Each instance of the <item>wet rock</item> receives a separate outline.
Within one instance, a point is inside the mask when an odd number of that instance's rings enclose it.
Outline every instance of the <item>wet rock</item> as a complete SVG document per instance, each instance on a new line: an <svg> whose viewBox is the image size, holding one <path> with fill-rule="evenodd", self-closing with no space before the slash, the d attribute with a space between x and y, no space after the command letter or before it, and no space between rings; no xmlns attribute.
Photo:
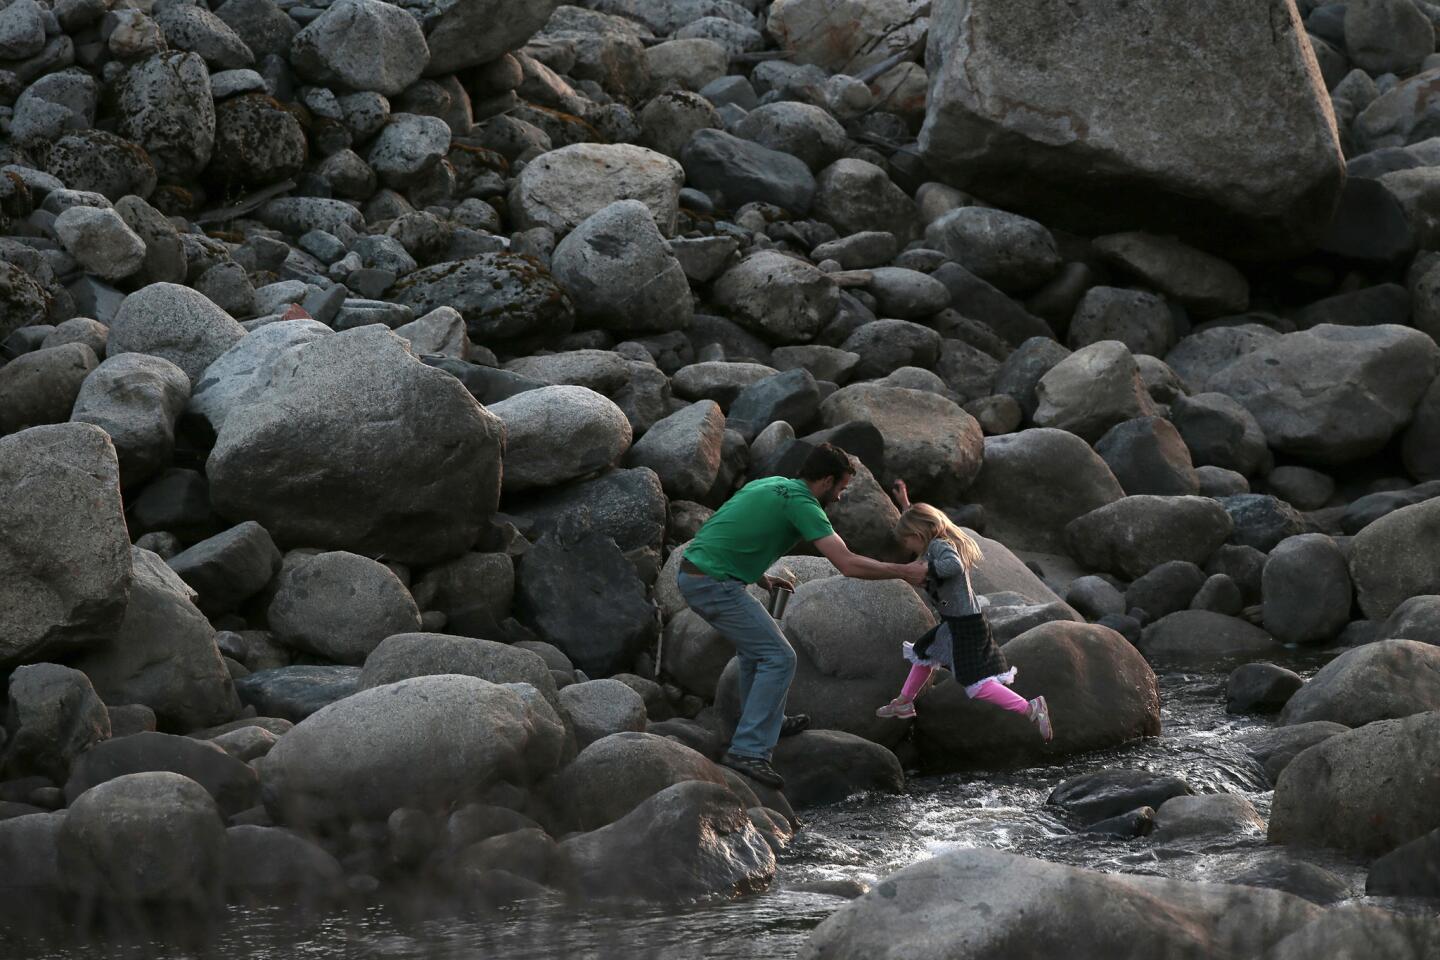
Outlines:
<svg viewBox="0 0 1440 960"><path fill-rule="evenodd" d="M669 236L675 231L679 191L685 180L685 171L677 161L651 150L627 144L608 145L585 143L548 151L520 172L508 199L518 229L546 226L558 234L566 233L591 216L618 200L634 199L646 204L662 234Z"/></svg>
<svg viewBox="0 0 1440 960"><path fill-rule="evenodd" d="M1174 797L1191 795L1193 791L1184 780L1176 776L1141 770L1103 769L1067 779L1052 791L1046 802L1080 818L1088 826L1141 807L1157 808Z"/></svg>
<svg viewBox="0 0 1440 960"><path fill-rule="evenodd" d="M397 337L380 327L372 326L321 338L281 354L267 389L225 419L206 466L215 507L228 518L257 520L280 542L349 549L411 563L432 563L458 556L475 543L497 504L499 491L501 423L479 405L454 378L418 363ZM366 463L365 472L338 468L346 463Z"/></svg>
<svg viewBox="0 0 1440 960"><path fill-rule="evenodd" d="M1249 663L1236 668L1230 675L1227 682L1227 712L1239 714L1274 712L1280 710L1306 682L1295 672L1271 663Z"/></svg>
<svg viewBox="0 0 1440 960"><path fill-rule="evenodd" d="M552 258L552 274L574 300L578 316L589 323L619 333L662 333L687 327L694 313L688 280L679 261L667 249L648 208L638 200L618 201L586 219L558 245Z"/></svg>
<svg viewBox="0 0 1440 960"><path fill-rule="evenodd" d="M842 960L879 955L890 946L921 957L947 949L957 960L981 957L990 938L1000 937L1023 953L1042 950L1045 943L1071 942L1075 960L1127 955L1139 949L1156 956L1260 951L1321 913L1318 907L1284 893L1232 886L1090 871L986 849L950 851L904 869L877 884L869 894L846 905L819 926L800 955L805 960L827 957ZM984 918L963 905L979 899L993 906ZM911 914L917 908L935 918L932 924L915 925ZM1027 905L1039 902L1050 906L1039 913ZM1150 911L1156 901L1166 904L1161 914Z"/></svg>
<svg viewBox="0 0 1440 960"><path fill-rule="evenodd" d="M301 78L320 85L338 84L356 91L372 91L387 96L396 96L417 79L427 66L429 51L419 23L403 9L373 0L343 0L334 4L295 36L290 49L291 63Z"/></svg>
<svg viewBox="0 0 1440 960"><path fill-rule="evenodd" d="M115 641L94 647L71 661L91 678L98 693L110 704L145 704L166 724L187 730L232 720L241 708L216 643L216 631L193 602L193 592L156 554L139 547L131 549L133 575L128 601Z"/></svg>
<svg viewBox="0 0 1440 960"><path fill-rule="evenodd" d="M623 819L651 797L669 787L687 781L697 781L724 786L727 781L720 768L698 752L674 740L648 733L620 732L605 737L589 745L560 773L551 789L552 812L558 823L569 829L594 830Z"/></svg>
<svg viewBox="0 0 1440 960"><path fill-rule="evenodd" d="M1350 569L1359 605L1369 619L1388 618L1408 597L1440 593L1440 556L1431 548L1440 534L1440 499L1432 499L1394 511L1365 527L1352 540L1349 558Z"/></svg>
<svg viewBox="0 0 1440 960"><path fill-rule="evenodd" d="M1092 569L1110 571L1129 578L1137 578L1165 561L1183 560L1202 565L1228 537L1232 525L1221 504L1207 498L1183 497L1129 496L1093 510L1065 525L1065 537L1075 557Z"/></svg>
<svg viewBox="0 0 1440 960"><path fill-rule="evenodd" d="M36 775L61 783L68 777L72 763L90 747L111 735L110 717L85 674L71 668L53 664L37 664L18 668L9 678L6 726L8 738L0 758L7 777L18 778Z"/></svg>
<svg viewBox="0 0 1440 960"><path fill-rule="evenodd" d="M686 782L670 786L651 797L624 818L608 826L564 841L560 846L565 887L586 900L609 899L679 901L752 892L766 888L775 871L774 853L749 819L742 804L724 787L713 783Z"/></svg>
<svg viewBox="0 0 1440 960"><path fill-rule="evenodd" d="M1049 369L1038 381L1036 388L1037 407L1033 415L1036 425L1067 430L1093 443L1117 423L1154 414L1155 409L1140 377L1137 365L1128 348L1118 341L1101 341L1070 354Z"/></svg>
<svg viewBox="0 0 1440 960"><path fill-rule="evenodd" d="M1171 613L1145 628L1139 647L1148 656L1187 660L1203 660L1236 657L1252 657L1275 656L1280 652L1280 644L1265 631L1241 619L1201 610L1188 609Z"/></svg>
<svg viewBox="0 0 1440 960"><path fill-rule="evenodd" d="M457 309L465 319L469 337L476 343L499 346L544 342L568 334L574 325L574 308L571 300L539 262L530 257L505 253L480 255L463 260L440 263L414 272L393 286L388 293L395 303L412 308L418 316L446 306Z"/></svg>
<svg viewBox="0 0 1440 960"><path fill-rule="evenodd" d="M1132 229L1138 224L1238 256L1282 256L1307 250L1324 233L1344 182L1344 164L1298 16L1281 3L1260 11L1247 4L1173 12L1164 29L1177 42L1205 42L1225 51L1224 69L1197 62L1178 66L1161 45L1137 50L1118 41L1125 29L1124 13L1116 9L1072 24L1044 3L939 8L928 35L931 88L919 149L942 180L1014 209L1038 213L1063 228L1081 230ZM1282 119L1264 135L1195 151L1194 144L1211 130L1233 126L1261 103ZM1072 187L1082 175L1093 187L1080 195ZM1250 187L1240 193L1231 188L1238 177ZM1136 101L1151 107L1135 112Z"/></svg>
<svg viewBox="0 0 1440 960"><path fill-rule="evenodd" d="M1327 720L1357 727L1380 720L1400 718L1423 712L1440 710L1440 647L1408 640L1382 640L1347 651L1327 664L1287 703L1280 722L1285 725Z"/></svg>
<svg viewBox="0 0 1440 960"><path fill-rule="evenodd" d="M0 487L8 491L8 508L0 519L0 532L8 546L0 563L0 661L9 667L114 640L129 597L131 574L129 539L122 510L114 448L104 432L91 425L65 424L32 429L0 439Z"/></svg>
<svg viewBox="0 0 1440 960"><path fill-rule="evenodd" d="M816 181L804 162L793 156L719 130L705 129L696 132L680 153L687 182L695 188L719 195L725 208L735 209L752 202L774 204L798 216L808 212L816 191Z"/></svg>
<svg viewBox="0 0 1440 960"><path fill-rule="evenodd" d="M728 270L716 282L714 290L715 301L730 311L738 322L774 341L785 343L803 343L813 338L835 315L840 303L840 291L833 280L807 262L773 251L759 251Z"/></svg>
<svg viewBox="0 0 1440 960"><path fill-rule="evenodd" d="M88 346L79 342L26 353L0 368L0 434L10 434L37 426L62 423L66 420L85 381L98 365L97 359Z"/></svg>
<svg viewBox="0 0 1440 960"><path fill-rule="evenodd" d="M354 819L383 819L400 806L442 810L454 803L476 798L496 784L507 781L525 784L553 771L558 764L565 734L558 718L528 685L499 685L471 677L450 675L421 677L365 690L328 706L295 726L259 764L267 809L282 824Z"/></svg>
<svg viewBox="0 0 1440 960"><path fill-rule="evenodd" d="M214 145L215 113L208 71L202 58L196 53L169 52L157 54L129 68L119 81L116 94L119 119L117 134L142 148L152 162L159 177L168 181L181 182L194 179L210 161Z"/></svg>
<svg viewBox="0 0 1440 960"><path fill-rule="evenodd" d="M276 717L295 724L333 703L357 693L361 668L352 666L293 665L259 670L235 681L236 690L242 702L258 711L261 715Z"/></svg>
<svg viewBox="0 0 1440 960"><path fill-rule="evenodd" d="M1120 499L1125 494L1104 461L1081 439L1066 431L1053 429L1034 429L1004 436L985 438L981 469L966 498L984 507L988 533L1017 547L1055 552L1064 549L1064 526L1076 518Z"/></svg>
<svg viewBox="0 0 1440 960"><path fill-rule="evenodd" d="M798 809L839 802L862 790L897 793L903 789L905 778L899 761L887 748L844 732L829 730L808 730L777 743L773 762L777 771L785 778L785 795Z"/></svg>
<svg viewBox="0 0 1440 960"><path fill-rule="evenodd" d="M1353 590L1344 555L1332 539L1322 534L1308 534L1287 538L1272 551L1264 568L1262 583L1264 627L1280 640L1291 643L1311 643L1333 639L1349 620Z"/></svg>
<svg viewBox="0 0 1440 960"><path fill-rule="evenodd" d="M1330 871L1300 859L1293 859L1284 854L1274 854L1253 863L1241 872L1228 878L1227 882L1242 885L1277 890L1292 894L1322 906L1328 906L1351 897L1352 893L1349 883Z"/></svg>
<svg viewBox="0 0 1440 960"><path fill-rule="evenodd" d="M1106 627L1054 620L1034 628L1003 645L1007 661L1018 670L1013 690L1026 699L1045 694L1055 721L1055 740L1045 745L1028 719L967 698L959 683L943 684L932 689L918 705L917 737L924 769L935 772L1018 763L1118 745L1143 736L1157 736L1160 726L1158 695L1154 674L1136 649L1119 634Z"/></svg>
<svg viewBox="0 0 1440 960"><path fill-rule="evenodd" d="M169 463L174 447L175 424L190 395L190 381L184 370L164 358L137 353L123 353L106 359L85 380L74 403L71 419L77 422L91 423L106 431L116 448L122 486L132 487L144 482Z"/></svg>
<svg viewBox="0 0 1440 960"><path fill-rule="evenodd" d="M291 561L280 573L267 612L268 621L279 642L338 663L362 664L383 639L397 634L418 632L421 624L419 610L404 584L382 563L350 553L337 550Z"/></svg>
<svg viewBox="0 0 1440 960"><path fill-rule="evenodd" d="M1440 368L1440 348L1418 331L1390 325L1347 327L1323 324L1309 330L1272 339L1230 364L1211 378L1209 388L1238 400L1256 417L1271 448L1320 463L1342 463L1368 456L1382 448L1412 417L1418 403Z"/></svg>
<svg viewBox="0 0 1440 960"><path fill-rule="evenodd" d="M1156 827L1154 838L1157 842L1169 842L1208 836L1257 835L1265 829L1265 823L1249 800L1237 794L1222 793L1202 796L1180 796L1169 800L1156 809Z"/></svg>
<svg viewBox="0 0 1440 960"><path fill-rule="evenodd" d="M1263 766L1272 783L1278 781L1281 772L1299 753L1331 737L1349 731L1344 725L1327 721L1317 721L1291 726L1271 728L1243 738L1242 742L1251 755Z"/></svg>
<svg viewBox="0 0 1440 960"><path fill-rule="evenodd" d="M68 890L81 896L106 900L204 902L215 895L223 861L225 827L214 801L201 785L176 773L158 771L127 774L96 787L74 800L59 832L59 863Z"/></svg>
<svg viewBox="0 0 1440 960"><path fill-rule="evenodd" d="M1384 720L1331 737L1294 758L1277 780L1268 836L1272 843L1329 847L1363 855L1378 856L1440 827L1440 809L1428 801L1426 784L1432 782L1440 740L1440 710L1400 719Z"/></svg>

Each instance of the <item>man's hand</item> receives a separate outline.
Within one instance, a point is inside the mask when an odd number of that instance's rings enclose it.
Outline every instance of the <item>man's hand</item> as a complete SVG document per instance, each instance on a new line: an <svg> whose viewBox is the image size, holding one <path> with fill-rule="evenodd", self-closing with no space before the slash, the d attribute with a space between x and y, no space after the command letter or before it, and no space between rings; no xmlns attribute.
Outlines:
<svg viewBox="0 0 1440 960"><path fill-rule="evenodd" d="M922 558L903 565L904 573L903 580L918 588L923 587L928 573L928 562Z"/></svg>
<svg viewBox="0 0 1440 960"><path fill-rule="evenodd" d="M904 480L898 479L891 484L891 493L900 510L903 511L909 508L911 504L908 493L908 488Z"/></svg>
<svg viewBox="0 0 1440 960"><path fill-rule="evenodd" d="M763 574L757 582L757 586L768 592L778 588L794 591L795 585L785 578L772 576L768 574Z"/></svg>

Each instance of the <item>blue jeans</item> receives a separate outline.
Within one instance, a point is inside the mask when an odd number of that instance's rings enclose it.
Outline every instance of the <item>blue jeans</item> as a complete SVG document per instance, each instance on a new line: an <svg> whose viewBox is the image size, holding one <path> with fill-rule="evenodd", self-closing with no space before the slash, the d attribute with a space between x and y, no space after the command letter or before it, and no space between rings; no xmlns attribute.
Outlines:
<svg viewBox="0 0 1440 960"><path fill-rule="evenodd" d="M769 760L784 721L784 709L796 665L796 655L780 628L762 604L747 592L744 584L736 580L723 580L691 575L682 571L677 574L677 586L691 609L735 646L739 662L739 689L741 701L741 714L729 750L736 755Z"/></svg>

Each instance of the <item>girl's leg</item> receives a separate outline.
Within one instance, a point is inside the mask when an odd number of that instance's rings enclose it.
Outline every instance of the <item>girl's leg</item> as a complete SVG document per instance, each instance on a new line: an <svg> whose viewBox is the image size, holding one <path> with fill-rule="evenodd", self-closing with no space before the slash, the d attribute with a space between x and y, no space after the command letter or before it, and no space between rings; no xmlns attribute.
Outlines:
<svg viewBox="0 0 1440 960"><path fill-rule="evenodd" d="M1010 711L1029 715L1031 708L1029 702L1015 693L1008 687L994 680L989 680L982 684L972 697L974 699L990 703Z"/></svg>
<svg viewBox="0 0 1440 960"><path fill-rule="evenodd" d="M927 666L917 664L913 665L900 693L900 699L907 701L913 701L931 677L934 668Z"/></svg>

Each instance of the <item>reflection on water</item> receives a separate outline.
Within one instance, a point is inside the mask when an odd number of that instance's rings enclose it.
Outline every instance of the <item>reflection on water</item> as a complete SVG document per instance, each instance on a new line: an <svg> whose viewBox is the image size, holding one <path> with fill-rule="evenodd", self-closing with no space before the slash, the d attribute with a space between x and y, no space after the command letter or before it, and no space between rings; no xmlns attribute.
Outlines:
<svg viewBox="0 0 1440 960"><path fill-rule="evenodd" d="M1181 879L1208 880L1237 875L1266 849L1261 837L1160 846L1143 839L1126 842L1078 835L1044 800L1064 778L1102 767L1123 767L1178 774L1200 793L1231 792L1245 795L1268 817L1271 796L1264 773L1237 742L1240 735L1268 726L1271 721L1229 716L1224 710L1225 669L1160 669L1164 736L1120 749L1087 755L1060 765L1001 772L916 779L902 796L867 795L805 814L805 828L782 858L780 876L771 892L728 903L680 909L573 912L556 907L534 907L489 918L442 917L422 918L381 907L304 922L282 908L233 910L205 956L221 960L341 960L442 960L499 957L515 960L616 958L682 960L716 957L755 960L795 957L811 930L844 902L834 897L792 889L796 884L818 880L874 880L911 863L955 847L988 847L1105 871L1154 874ZM1306 854L1308 859L1340 875L1363 894L1364 868L1335 856ZM160 942L106 951L106 957L186 957ZM95 955L93 949L31 948L23 953L32 960L74 960Z"/></svg>

